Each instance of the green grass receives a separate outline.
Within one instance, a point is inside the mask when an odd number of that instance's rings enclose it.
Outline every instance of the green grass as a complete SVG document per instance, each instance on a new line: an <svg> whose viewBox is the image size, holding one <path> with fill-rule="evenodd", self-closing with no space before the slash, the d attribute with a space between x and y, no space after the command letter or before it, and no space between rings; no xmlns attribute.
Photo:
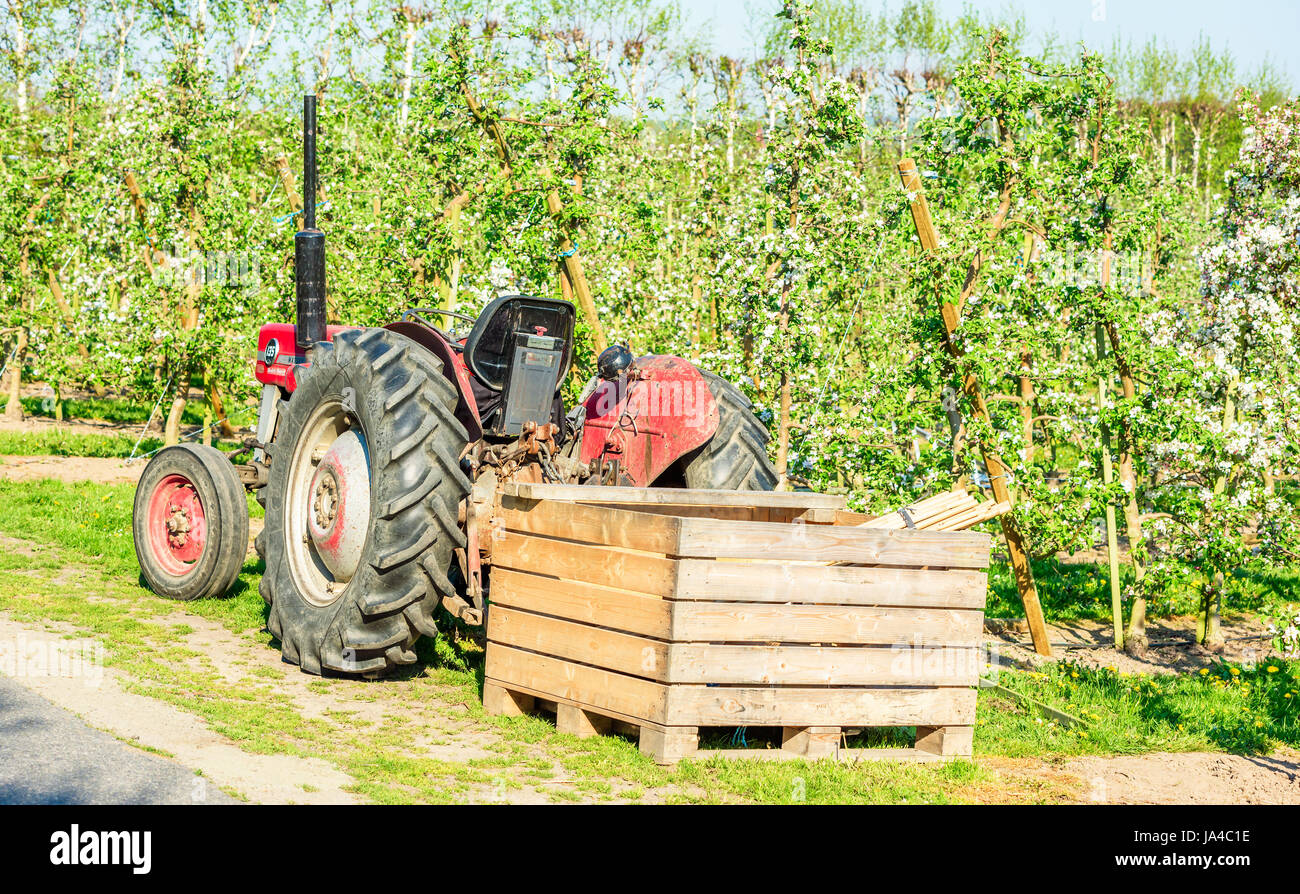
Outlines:
<svg viewBox="0 0 1300 894"><path fill-rule="evenodd" d="M1066 728L993 691L980 691L977 752L1014 757L1133 754L1150 752L1221 751L1247 755L1267 753L1279 744L1300 747L1300 662L1278 660L1249 667L1219 663L1202 671L1178 674L1122 674L1108 668L1089 668L1065 662L1046 666L1039 672L1003 671L998 683L1085 721L1083 727Z"/></svg>
<svg viewBox="0 0 1300 894"><path fill-rule="evenodd" d="M1045 616L1052 621L1111 621L1111 609L1108 568L1105 564L1064 562L1053 557L1032 562L1034 574ZM1255 611L1280 602L1294 601L1300 590L1300 566L1280 568L1256 561L1226 575L1224 602L1225 612ZM1149 617L1188 615L1198 611L1203 577L1189 571L1167 591L1148 605ZM986 617L1022 617L1024 613L1010 565L995 562L990 569ZM1126 588L1132 581L1132 568L1124 563L1121 567L1121 585Z"/></svg>
<svg viewBox="0 0 1300 894"><path fill-rule="evenodd" d="M128 458L132 456L144 458L164 447L163 438L148 436L138 440L139 435L119 434L79 433L58 429L47 431L25 432L0 431L0 455L31 456L51 455L73 457ZM227 453L238 446L236 442L216 439L213 444Z"/></svg>
<svg viewBox="0 0 1300 894"><path fill-rule="evenodd" d="M128 458L134 449L137 456L162 448L163 440L155 437L144 437L136 447L136 437L125 434L76 433L63 430L54 429L48 431L26 432L0 431L0 455L47 455L83 457Z"/></svg>
<svg viewBox="0 0 1300 894"><path fill-rule="evenodd" d="M123 424L143 425L154 409L153 405L118 397L93 398L68 398L62 401L63 420L87 420ZM53 397L26 397L21 399L25 415L56 418L56 405ZM183 425L202 425L207 407L205 401L193 400L188 402L183 412L181 421ZM256 412L256 406L234 408L232 422L237 425L249 425ZM0 411L7 405L8 396L0 397ZM161 406L154 414L156 419L159 413L165 414L166 408Z"/></svg>
<svg viewBox="0 0 1300 894"><path fill-rule="evenodd" d="M297 755L327 760L352 776L355 794L379 803L439 803L512 799L794 803L935 803L986 800L1062 800L1072 790L1046 778L1013 776L966 760L927 766L883 761L844 762L692 760L670 769L654 766L627 736L580 739L561 734L547 717L490 717L481 708L482 649L469 638L422 639L416 649L424 665L412 673L375 683L315 678L299 689L333 701L333 707L305 712L289 693L301 676L295 668L236 661L247 670L218 672L206 654L186 644L201 617L215 621L257 649L274 650L257 588L259 563L249 562L229 597L181 604L159 599L141 586L129 528L133 486L0 481L0 535L21 539L21 548L0 552L0 608L19 622L61 622L104 641L109 664L129 674L131 690L189 711L249 752ZM1001 683L1088 721L1081 732L1063 729L995 693L980 691L976 754L1012 757L1206 750L1261 754L1277 743L1300 744L1296 718L1300 668L1280 662L1247 671L1220 667L1204 675L1132 676L1062 665L1039 672L1005 671ZM457 729L477 735L487 756L455 761L430 757L423 743ZM911 730L874 731L849 744L854 747L888 747L908 744ZM709 730L704 735L705 746L734 747L736 730ZM763 730L746 730L745 743L755 749L774 745ZM361 716L379 705L382 722Z"/></svg>

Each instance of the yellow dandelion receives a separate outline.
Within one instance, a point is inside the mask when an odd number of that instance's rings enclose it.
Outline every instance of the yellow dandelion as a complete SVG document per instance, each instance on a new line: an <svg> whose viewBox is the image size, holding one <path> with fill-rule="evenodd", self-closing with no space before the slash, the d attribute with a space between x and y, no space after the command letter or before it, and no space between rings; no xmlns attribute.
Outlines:
<svg viewBox="0 0 1300 894"><path fill-rule="evenodd" d="M1275 673L1280 669L1276 666L1271 665L1267 667L1267 673Z"/></svg>

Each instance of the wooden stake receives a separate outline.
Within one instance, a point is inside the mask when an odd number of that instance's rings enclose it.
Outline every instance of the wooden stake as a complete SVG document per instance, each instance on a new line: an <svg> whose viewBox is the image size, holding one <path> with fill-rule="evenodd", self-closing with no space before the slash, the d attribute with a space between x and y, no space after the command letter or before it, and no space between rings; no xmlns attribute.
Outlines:
<svg viewBox="0 0 1300 894"><path fill-rule="evenodd" d="M1121 591L1120 587L1116 513L1114 505L1108 501L1105 510L1106 530L1112 612L1114 646L1118 650L1123 648L1124 641ZM1101 426L1102 454L1102 473L1103 483L1108 486L1113 482L1110 432L1104 422ZM1104 238L1103 256L1101 263L1101 285L1104 290L1109 285L1111 233L1107 232ZM1095 333L1099 369L1107 354L1104 328L1099 324ZM1104 372L1099 372L1097 383L1098 393L1097 401L1099 410L1104 411L1107 395L1107 377Z"/></svg>
<svg viewBox="0 0 1300 894"><path fill-rule="evenodd" d="M1010 512L999 517L1016 580L1018 591L1025 609L1035 650L1041 655L1051 656L1051 648L1028 554L1021 534ZM923 249L930 254L937 253L938 240L915 162L908 157L897 163L903 186L909 195L911 212ZM1008 471L997 457L992 454L981 443L980 448L996 503L1012 503L1012 496L1006 481ZM945 331L944 348L956 362L963 354L952 339L959 324L959 307L955 304L940 301L940 309ZM963 390L978 416L988 423L990 415L977 377L970 371L963 376ZM972 290L982 262L982 255L977 255L968 269L963 295Z"/></svg>
<svg viewBox="0 0 1300 894"><path fill-rule="evenodd" d="M289 203L291 212L300 212L303 208L303 199L295 190L294 176L289 167L287 156L282 155L274 160L274 165Z"/></svg>

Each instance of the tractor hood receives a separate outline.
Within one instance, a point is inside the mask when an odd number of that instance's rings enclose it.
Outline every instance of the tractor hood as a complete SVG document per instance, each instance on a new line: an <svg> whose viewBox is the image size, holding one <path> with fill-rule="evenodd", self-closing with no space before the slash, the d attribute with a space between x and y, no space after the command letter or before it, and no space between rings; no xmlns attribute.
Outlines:
<svg viewBox="0 0 1300 894"><path fill-rule="evenodd" d="M602 465L617 461L634 486L648 486L685 455L707 443L718 430L719 411L704 377L690 361L670 355L649 355L636 359L628 373L601 383L583 404L586 411L580 455L581 461L601 460Z"/></svg>

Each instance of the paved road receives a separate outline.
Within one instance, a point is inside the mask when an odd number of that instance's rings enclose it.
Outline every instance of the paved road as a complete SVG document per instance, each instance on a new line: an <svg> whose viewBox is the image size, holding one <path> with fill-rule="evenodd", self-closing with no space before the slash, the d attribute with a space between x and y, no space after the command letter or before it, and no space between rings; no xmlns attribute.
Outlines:
<svg viewBox="0 0 1300 894"><path fill-rule="evenodd" d="M0 676L0 804L228 804L237 802L181 764L138 750L82 722L77 716L49 702L11 678Z"/></svg>

